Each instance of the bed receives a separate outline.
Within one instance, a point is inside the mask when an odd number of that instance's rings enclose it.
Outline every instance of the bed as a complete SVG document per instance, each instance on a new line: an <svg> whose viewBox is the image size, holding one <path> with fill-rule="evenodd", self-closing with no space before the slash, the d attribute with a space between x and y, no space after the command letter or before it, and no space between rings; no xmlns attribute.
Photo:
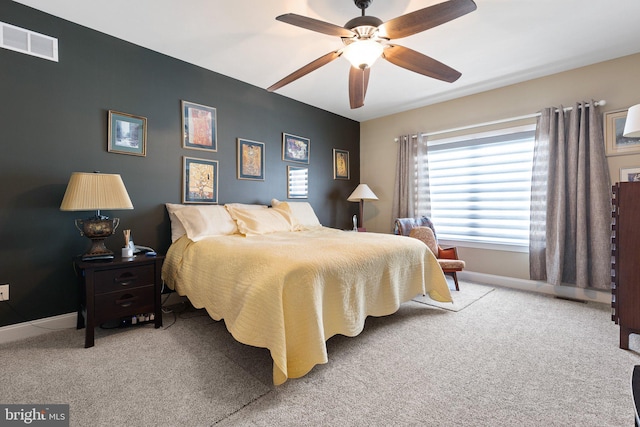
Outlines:
<svg viewBox="0 0 640 427"><path fill-rule="evenodd" d="M213 319L222 320L235 339L245 344L269 349L273 362L273 381L277 386L288 379L304 376L316 365L328 362L326 342L332 335L356 336L363 330L366 316L387 316L398 310L400 304L420 294L428 294L433 299L444 302L452 300L445 278L434 256L421 241L402 236L337 230L321 226L310 205L305 202L281 202L272 199L272 206L239 204L200 206L167 204L172 228L172 243L167 253L162 273L166 285L188 299L197 308L204 308Z"/></svg>

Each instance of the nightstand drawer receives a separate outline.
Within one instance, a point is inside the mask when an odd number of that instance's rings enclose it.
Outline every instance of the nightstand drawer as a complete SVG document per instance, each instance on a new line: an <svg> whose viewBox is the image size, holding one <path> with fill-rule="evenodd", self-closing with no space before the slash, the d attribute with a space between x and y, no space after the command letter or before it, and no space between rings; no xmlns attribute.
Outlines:
<svg viewBox="0 0 640 427"><path fill-rule="evenodd" d="M99 324L106 320L154 311L154 285L141 287L103 294L95 296L95 323Z"/></svg>
<svg viewBox="0 0 640 427"><path fill-rule="evenodd" d="M137 266L133 265L128 267L101 271L96 271L95 276L95 293L98 294L129 289L148 285L154 283L155 279L154 275L155 271L153 263L148 265Z"/></svg>

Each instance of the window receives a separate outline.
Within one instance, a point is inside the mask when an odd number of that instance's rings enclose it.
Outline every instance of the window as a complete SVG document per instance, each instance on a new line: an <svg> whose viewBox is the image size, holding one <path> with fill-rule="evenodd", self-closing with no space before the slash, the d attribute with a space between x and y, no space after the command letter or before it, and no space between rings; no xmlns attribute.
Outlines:
<svg viewBox="0 0 640 427"><path fill-rule="evenodd" d="M438 239L454 241L458 244L465 241L470 246L486 247L499 244L502 250L510 246L517 251L527 250L529 239L529 216L532 166L535 131L535 125L523 127L513 128L487 133L468 135L461 137L428 141L428 174L431 202L431 217L436 226Z"/></svg>
<svg viewBox="0 0 640 427"><path fill-rule="evenodd" d="M303 167L287 166L288 185L288 189L287 198L291 199L298 198L308 198L308 167Z"/></svg>

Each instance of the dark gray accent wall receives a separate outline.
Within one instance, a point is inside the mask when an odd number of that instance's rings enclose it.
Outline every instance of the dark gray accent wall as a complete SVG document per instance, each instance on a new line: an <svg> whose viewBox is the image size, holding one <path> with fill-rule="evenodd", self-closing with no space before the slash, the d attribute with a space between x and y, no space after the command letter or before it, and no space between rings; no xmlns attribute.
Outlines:
<svg viewBox="0 0 640 427"><path fill-rule="evenodd" d="M0 283L10 283L10 300L8 304L0 303L0 326L72 312L77 308L77 285L71 258L86 251L89 241L75 230L74 219L91 217L91 212L61 212L59 208L69 177L74 171L116 173L121 175L134 205L135 210L104 213L121 218L121 228L131 228L135 243L153 247L163 254L170 246L170 223L163 203L181 203L182 157L186 156L219 160L219 203L236 202L269 204L272 198L286 200L286 167L292 163L282 161L281 144L283 131L310 138L309 200L323 225L349 229L351 216L357 212L357 204L345 201L359 181L359 123L120 40L7 0L0 0L0 21L58 38L60 62L56 63L0 48L0 181ZM185 100L217 108L218 149L216 153L181 148L180 100ZM148 121L148 144L146 157L107 153L107 122L109 109L146 117ZM264 142L266 151L266 179L262 181L237 180L236 175L236 141L238 137ZM350 151L351 180L333 180L332 148ZM124 241L119 229L106 243L110 249L118 251Z"/></svg>

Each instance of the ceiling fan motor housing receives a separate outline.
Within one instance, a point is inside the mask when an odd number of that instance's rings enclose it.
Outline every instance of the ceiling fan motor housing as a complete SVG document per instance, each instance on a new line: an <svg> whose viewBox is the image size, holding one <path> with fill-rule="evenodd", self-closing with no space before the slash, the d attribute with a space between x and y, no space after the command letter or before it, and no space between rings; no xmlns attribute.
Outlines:
<svg viewBox="0 0 640 427"><path fill-rule="evenodd" d="M383 22L382 20L376 17L372 16L362 16L349 20L344 26L344 28L351 30L357 34L358 34L358 38L368 38L372 37L379 27Z"/></svg>

